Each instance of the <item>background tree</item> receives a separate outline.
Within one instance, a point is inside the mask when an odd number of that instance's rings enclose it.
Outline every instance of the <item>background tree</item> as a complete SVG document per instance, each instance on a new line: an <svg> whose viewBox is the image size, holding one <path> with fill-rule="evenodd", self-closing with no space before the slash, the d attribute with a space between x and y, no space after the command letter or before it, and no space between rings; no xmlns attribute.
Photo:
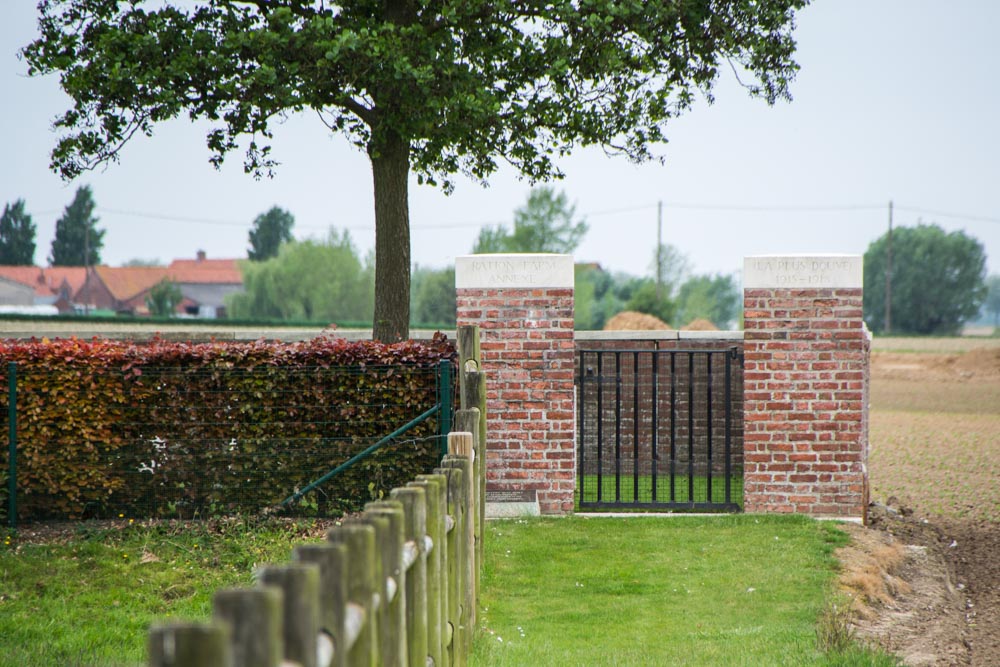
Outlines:
<svg viewBox="0 0 1000 667"><path fill-rule="evenodd" d="M244 291L227 297L227 311L233 319L275 319L289 321L370 323L372 315L372 266L360 260L348 233L331 231L326 241L292 241L281 246L278 256L262 262L246 262L242 264Z"/></svg>
<svg viewBox="0 0 1000 667"><path fill-rule="evenodd" d="M128 260L121 265L124 267L162 267L163 265L161 261L157 258L133 258Z"/></svg>
<svg viewBox="0 0 1000 667"><path fill-rule="evenodd" d="M654 249L650 267L652 278L660 281L660 291L663 297L670 299L676 299L680 286L691 276L692 266L690 259L678 248L671 244L665 243L660 245L659 252Z"/></svg>
<svg viewBox="0 0 1000 667"><path fill-rule="evenodd" d="M18 199L12 204L5 205L0 221L0 265L15 266L30 266L34 264L36 227L32 220L30 215L25 212L25 203L23 199Z"/></svg>
<svg viewBox="0 0 1000 667"><path fill-rule="evenodd" d="M741 310L741 294L732 275L697 275L688 279L680 286L677 297L677 325L682 327L699 318L708 320L721 329L729 329L738 318Z"/></svg>
<svg viewBox="0 0 1000 667"><path fill-rule="evenodd" d="M77 189L73 201L65 209L63 215L56 221L55 234L51 246L49 261L52 266L92 266L100 264L100 250L103 246L104 230L97 229L98 218L94 215L95 205L89 185Z"/></svg>
<svg viewBox="0 0 1000 667"><path fill-rule="evenodd" d="M127 3L102 0L48 0L40 4L39 37L22 50L30 75L57 74L73 106L54 123L63 133L52 154L53 168L69 179L101 162L116 160L123 144L133 136L152 134L154 123L183 116L213 123L206 139L216 165L234 148L246 149L245 169L254 175L269 174L276 163L270 154L271 122L297 110L316 111L330 129L368 153L373 171L376 232L375 338L388 342L408 336L410 282L409 177L450 190L456 172L484 181L504 160L533 182L561 175L554 161L577 145L599 145L637 161L651 159L651 146L664 140L667 122L690 108L699 91L709 97L721 65L733 64L752 93L771 102L786 96L797 67L792 58L794 14L807 0L680 2L673 1L552 3L468 1L307 2L303 0L136 0Z"/></svg>
<svg viewBox="0 0 1000 667"><path fill-rule="evenodd" d="M257 216L249 233L249 243L248 258L252 261L262 261L277 256L279 249L282 244L292 240L292 228L294 224L294 218L291 213L275 206L263 214Z"/></svg>
<svg viewBox="0 0 1000 667"><path fill-rule="evenodd" d="M664 322L675 327L676 302L672 299L663 295L662 291L658 289L655 281L651 279L638 279L637 284L630 290L630 294L625 306L625 310L635 311L655 316Z"/></svg>
<svg viewBox="0 0 1000 667"><path fill-rule="evenodd" d="M575 207L569 204L564 192L556 193L554 189L544 186L531 189L526 204L514 211L514 230L510 233L502 226L487 226L481 230L473 249L473 253L557 253L572 254L582 241L589 227L584 220L574 221Z"/></svg>
<svg viewBox="0 0 1000 667"><path fill-rule="evenodd" d="M901 227L893 230L891 288L892 328L894 332L922 334L949 334L957 332L965 321L975 316L986 294L985 280L985 252L980 242L960 231L947 233L937 225L919 225L915 227ZM887 234L870 244L864 255L864 313L867 324L876 332L882 332L885 324L885 304L887 249Z"/></svg>
<svg viewBox="0 0 1000 667"><path fill-rule="evenodd" d="M172 316L176 313L176 309L183 299L183 296L179 287L173 282L165 278L151 288L145 300L148 309L153 316L164 317L168 317Z"/></svg>
<svg viewBox="0 0 1000 667"><path fill-rule="evenodd" d="M989 276L986 281L986 286L987 290L983 306L984 312L992 315L993 319L993 326L1000 329L1000 275L993 274Z"/></svg>
<svg viewBox="0 0 1000 667"><path fill-rule="evenodd" d="M454 327L456 323L457 303L455 284L455 269L451 267L439 270L416 267L413 273L413 290L411 311L413 318L413 323L425 326L431 325L445 327Z"/></svg>

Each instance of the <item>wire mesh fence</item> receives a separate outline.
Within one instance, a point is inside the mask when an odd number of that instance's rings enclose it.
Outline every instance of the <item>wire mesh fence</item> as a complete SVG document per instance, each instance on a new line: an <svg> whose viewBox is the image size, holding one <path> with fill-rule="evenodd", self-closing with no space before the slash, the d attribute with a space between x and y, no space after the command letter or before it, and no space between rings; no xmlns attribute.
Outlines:
<svg viewBox="0 0 1000 667"><path fill-rule="evenodd" d="M0 455L0 470L14 480L16 516L20 520L133 517L188 518L238 513L279 511L301 515L336 515L355 508L437 464L442 449L441 416L452 408L441 401L451 393L440 367L407 366L301 367L258 366L251 368L226 368L219 364L209 368L133 367L126 370L82 368L73 382L66 382L66 374L35 373L29 366L16 369L16 381L2 399L8 419L7 442ZM387 442L352 468L304 493L299 492L343 462L382 440L384 436L429 411L434 413Z"/></svg>

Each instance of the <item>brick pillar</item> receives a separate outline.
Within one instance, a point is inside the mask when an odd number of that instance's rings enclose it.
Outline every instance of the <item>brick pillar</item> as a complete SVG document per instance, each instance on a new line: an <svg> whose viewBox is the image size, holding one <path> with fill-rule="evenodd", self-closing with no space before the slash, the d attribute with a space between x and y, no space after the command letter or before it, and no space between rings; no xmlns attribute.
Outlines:
<svg viewBox="0 0 1000 667"><path fill-rule="evenodd" d="M573 258L567 255L516 254L463 256L456 258L457 324L480 326L482 368L487 374L487 494L520 500L535 495L542 514L559 514L573 511L575 480L574 345Z"/></svg>
<svg viewBox="0 0 1000 667"><path fill-rule="evenodd" d="M849 518L865 518L867 502L867 412L870 339L862 318L862 258L858 256L746 257L744 266L745 434L744 502L747 512L791 512Z"/></svg>

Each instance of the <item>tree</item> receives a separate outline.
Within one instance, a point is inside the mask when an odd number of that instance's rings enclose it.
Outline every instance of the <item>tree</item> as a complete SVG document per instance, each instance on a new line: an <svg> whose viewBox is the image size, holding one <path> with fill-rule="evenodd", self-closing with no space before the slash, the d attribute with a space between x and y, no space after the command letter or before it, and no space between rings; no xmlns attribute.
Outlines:
<svg viewBox="0 0 1000 667"><path fill-rule="evenodd" d="M40 3L39 37L21 51L31 75L57 74L73 106L54 123L63 133L51 155L53 168L68 178L118 157L123 144L137 134L150 135L158 122L183 116L213 123L206 140L216 166L234 149L245 149L244 169L259 177L276 167L270 145L272 124L291 112L310 110L369 156L373 172L376 235L375 338L388 342L408 336L410 248L408 177L451 190L457 172L484 182L504 160L534 183L561 175L554 161L579 145L599 145L639 162L652 158L651 146L665 140L666 123L691 107L699 90L709 98L721 64L739 68L752 94L771 102L786 97L794 73L794 14L807 0L680 2L676 1L541 3L512 0L317 2L310 0L46 0Z"/></svg>
<svg viewBox="0 0 1000 667"><path fill-rule="evenodd" d="M987 290L984 302L984 311L992 315L994 327L1000 327L1000 275L993 274L989 276L986 281L986 286Z"/></svg>
<svg viewBox="0 0 1000 667"><path fill-rule="evenodd" d="M543 186L531 190L525 205L514 211L514 232L509 232L502 226L487 226L481 230L473 250L474 253L563 253L570 254L578 247L589 228L584 220L574 221L575 206L570 206L564 192L556 193L552 188Z"/></svg>
<svg viewBox="0 0 1000 667"><path fill-rule="evenodd" d="M371 295L372 270L370 266L361 262L348 233L332 230L326 241L292 241L282 245L276 257L260 262L245 262L242 266L244 291L227 297L227 310L231 318L272 319L317 322L368 322L372 318Z"/></svg>
<svg viewBox="0 0 1000 667"><path fill-rule="evenodd" d="M155 258L133 258L128 260L121 265L124 267L162 267L163 265L159 259Z"/></svg>
<svg viewBox="0 0 1000 667"><path fill-rule="evenodd" d="M453 267L437 270L417 267L413 274L413 291L412 302L413 324L454 327L456 323L457 307L455 280L455 271Z"/></svg>
<svg viewBox="0 0 1000 667"><path fill-rule="evenodd" d="M147 307L152 315L162 317L169 317L175 314L176 309L183 299L183 296L179 287L173 282L165 278L151 288L145 300Z"/></svg>
<svg viewBox="0 0 1000 667"><path fill-rule="evenodd" d="M692 266L688 257L673 244L660 244L658 253L654 247L653 257L650 266L653 277L658 281L662 298L675 298L679 288L690 275Z"/></svg>
<svg viewBox="0 0 1000 667"><path fill-rule="evenodd" d="M720 328L726 328L733 324L739 316L741 304L741 294L732 275L701 275L690 278L681 285L677 295L678 309L678 325L683 326L699 318L707 319Z"/></svg>
<svg viewBox="0 0 1000 667"><path fill-rule="evenodd" d="M891 308L892 331L903 333L930 334L954 334L967 319L975 316L986 294L985 279L985 252L980 242L960 231L947 233L937 225L919 225L915 227L900 227L892 231ZM883 332L885 321L886 272L888 249L888 233L870 244L864 255L864 289L863 304L865 320L874 331Z"/></svg>
<svg viewBox="0 0 1000 667"><path fill-rule="evenodd" d="M99 220L94 214L95 205L89 185L78 188L72 202L65 209L63 215L56 221L55 234L51 246L49 261L52 266L92 266L100 263L100 250L103 245L104 230L97 229L96 225Z"/></svg>
<svg viewBox="0 0 1000 667"><path fill-rule="evenodd" d="M4 206L3 214L0 218L0 265L15 266L30 266L34 264L36 227L30 215L25 212L25 203L23 199L18 199L12 205L8 204Z"/></svg>
<svg viewBox="0 0 1000 667"><path fill-rule="evenodd" d="M248 251L248 258L252 261L262 261L276 256L282 244L292 240L292 228L294 224L294 218L291 213L275 206L255 219L249 234L250 247Z"/></svg>
<svg viewBox="0 0 1000 667"><path fill-rule="evenodd" d="M661 294L657 288L655 281L648 279L640 279L636 287L632 290L629 298L626 303L626 309L652 315L669 324L675 319L676 305L672 299Z"/></svg>

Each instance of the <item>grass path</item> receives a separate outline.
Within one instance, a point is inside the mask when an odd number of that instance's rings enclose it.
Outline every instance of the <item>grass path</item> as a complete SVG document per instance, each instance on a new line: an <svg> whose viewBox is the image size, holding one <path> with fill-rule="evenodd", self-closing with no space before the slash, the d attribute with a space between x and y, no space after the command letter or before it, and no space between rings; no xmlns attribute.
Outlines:
<svg viewBox="0 0 1000 667"><path fill-rule="evenodd" d="M857 658L826 656L816 648L816 623L827 602L837 568L832 551L848 539L835 525L797 517L739 515L709 518L692 517L615 519L578 517L491 522L487 527L486 555L478 633L472 664L485 666L506 665L771 665L894 664L866 653Z"/></svg>

